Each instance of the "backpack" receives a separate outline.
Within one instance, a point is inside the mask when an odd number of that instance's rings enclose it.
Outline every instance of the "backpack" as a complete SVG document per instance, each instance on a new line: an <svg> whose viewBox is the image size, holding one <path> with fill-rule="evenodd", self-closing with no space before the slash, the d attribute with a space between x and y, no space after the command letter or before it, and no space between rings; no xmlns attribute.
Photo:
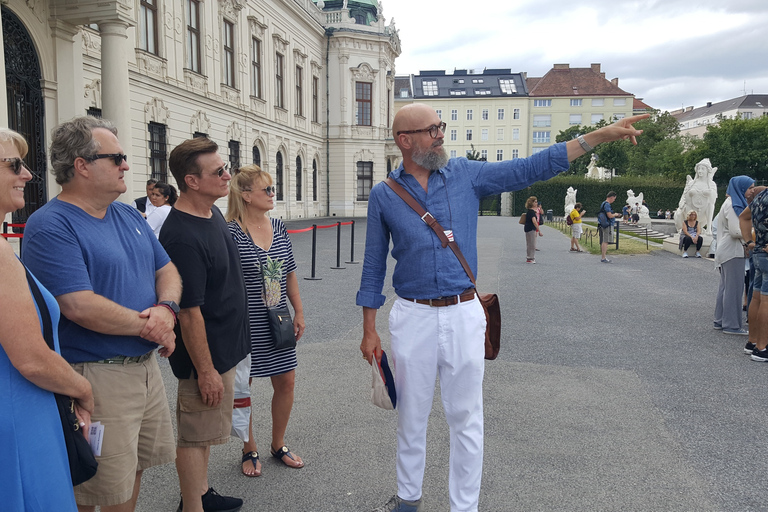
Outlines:
<svg viewBox="0 0 768 512"><path fill-rule="evenodd" d="M607 216L605 209L606 200L601 205L600 211L598 214L597 218L599 226L603 228L607 228L610 227L610 221Z"/></svg>
<svg viewBox="0 0 768 512"><path fill-rule="evenodd" d="M571 226L573 225L573 219L570 214L566 216L566 225Z"/></svg>

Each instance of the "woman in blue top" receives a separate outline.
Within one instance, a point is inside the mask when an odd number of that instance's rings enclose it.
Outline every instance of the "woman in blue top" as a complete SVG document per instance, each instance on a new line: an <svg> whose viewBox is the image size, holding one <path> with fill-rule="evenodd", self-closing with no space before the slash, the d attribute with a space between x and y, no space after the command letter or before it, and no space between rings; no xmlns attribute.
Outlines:
<svg viewBox="0 0 768 512"><path fill-rule="evenodd" d="M32 512L55 511L76 512L76 508L61 421L52 391L73 397L83 431L87 430L94 404L91 386L85 378L76 373L58 353L57 331L59 308L53 296L38 283L51 316L56 352L50 349L43 337L39 311L29 289L24 268L8 242L0 240L0 268L4 281L0 289L0 410L4 411L0 425L0 492L3 510ZM27 143L20 134L6 128L0 128L0 216L24 207L24 186L33 176L21 159L27 154Z"/></svg>

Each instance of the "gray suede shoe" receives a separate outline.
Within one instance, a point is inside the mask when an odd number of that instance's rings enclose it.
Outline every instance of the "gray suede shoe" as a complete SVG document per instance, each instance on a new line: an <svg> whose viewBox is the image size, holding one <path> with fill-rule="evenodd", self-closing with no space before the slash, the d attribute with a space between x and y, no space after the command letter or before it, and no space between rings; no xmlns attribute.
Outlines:
<svg viewBox="0 0 768 512"><path fill-rule="evenodd" d="M407 501L400 498L395 494L386 504L381 507L374 509L374 512L420 512L422 499L414 501Z"/></svg>

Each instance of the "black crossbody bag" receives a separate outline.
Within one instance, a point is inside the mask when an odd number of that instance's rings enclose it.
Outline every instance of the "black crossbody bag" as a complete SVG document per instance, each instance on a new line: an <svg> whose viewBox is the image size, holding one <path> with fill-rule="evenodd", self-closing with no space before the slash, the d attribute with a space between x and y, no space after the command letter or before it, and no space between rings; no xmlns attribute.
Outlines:
<svg viewBox="0 0 768 512"><path fill-rule="evenodd" d="M91 448L81 429L79 420L74 412L74 400L70 397L53 392L61 420L73 487L79 485L93 477L97 471L98 465ZM43 326L43 336L51 350L54 350L54 341L52 324L48 307L36 282L25 266L27 280L40 312Z"/></svg>

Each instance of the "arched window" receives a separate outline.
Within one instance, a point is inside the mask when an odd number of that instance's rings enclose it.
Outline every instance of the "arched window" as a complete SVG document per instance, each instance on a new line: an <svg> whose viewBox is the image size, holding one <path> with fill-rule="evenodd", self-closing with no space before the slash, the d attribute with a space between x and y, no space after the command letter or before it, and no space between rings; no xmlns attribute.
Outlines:
<svg viewBox="0 0 768 512"><path fill-rule="evenodd" d="M296 201L302 201L302 163L301 158L297 155L296 162Z"/></svg>
<svg viewBox="0 0 768 512"><path fill-rule="evenodd" d="M261 157L259 149L257 146L253 146L253 151L252 149L253 157L253 164L260 166L261 166Z"/></svg>
<svg viewBox="0 0 768 512"><path fill-rule="evenodd" d="M283 159L282 155L279 151L276 155L276 169L275 176L276 198L277 201L283 201Z"/></svg>
<svg viewBox="0 0 768 512"><path fill-rule="evenodd" d="M313 201L317 201L317 188L318 184L317 173L317 159L313 160L312 182L313 190Z"/></svg>

